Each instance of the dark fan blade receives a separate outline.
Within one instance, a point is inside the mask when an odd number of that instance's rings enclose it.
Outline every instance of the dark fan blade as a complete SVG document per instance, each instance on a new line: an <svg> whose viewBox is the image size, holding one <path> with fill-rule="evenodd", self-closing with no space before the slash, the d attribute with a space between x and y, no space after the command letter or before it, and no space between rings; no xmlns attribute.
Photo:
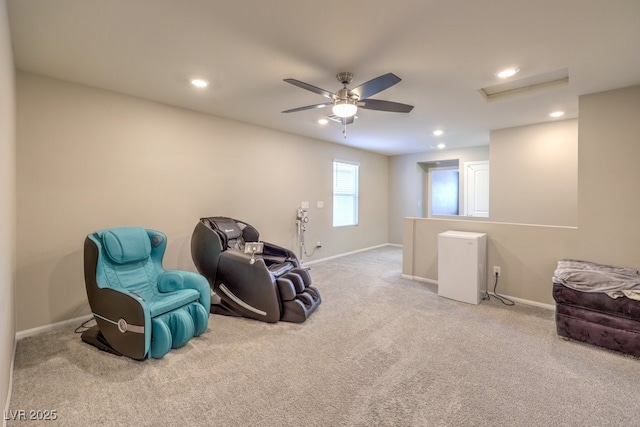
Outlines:
<svg viewBox="0 0 640 427"><path fill-rule="evenodd" d="M373 110L393 112L404 113L409 113L414 107L410 105L395 102L373 99L366 99L358 102L357 104L360 108Z"/></svg>
<svg viewBox="0 0 640 427"><path fill-rule="evenodd" d="M292 84L299 87L310 91L326 97L331 99L335 99L336 95L330 92L312 85L303 82L295 79L284 79L285 82Z"/></svg>
<svg viewBox="0 0 640 427"><path fill-rule="evenodd" d="M366 82L350 91L350 94L354 94L358 95L359 99L362 100L370 97L396 84L402 80L397 76L392 73L387 74L383 75Z"/></svg>
<svg viewBox="0 0 640 427"><path fill-rule="evenodd" d="M325 103L312 105L301 107L296 108L288 110L282 111L282 113L288 113L301 111L313 109L322 108L333 105L333 102L327 102L329 103Z"/></svg>

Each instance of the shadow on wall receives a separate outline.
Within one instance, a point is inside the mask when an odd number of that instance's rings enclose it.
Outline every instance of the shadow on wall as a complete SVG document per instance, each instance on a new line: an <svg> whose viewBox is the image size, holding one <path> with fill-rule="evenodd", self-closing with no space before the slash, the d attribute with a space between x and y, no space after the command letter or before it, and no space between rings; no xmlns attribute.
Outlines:
<svg viewBox="0 0 640 427"><path fill-rule="evenodd" d="M86 293L86 289L84 279L84 260L83 249L78 249L62 257L54 266L49 283L50 295L49 300L51 316L54 323L87 315L91 313Z"/></svg>
<svg viewBox="0 0 640 427"><path fill-rule="evenodd" d="M176 269L195 272L198 273L191 256L191 241L192 233L180 233L182 234L172 236L170 239L168 236L167 247L163 263L163 267L168 270Z"/></svg>
<svg viewBox="0 0 640 427"><path fill-rule="evenodd" d="M83 270L83 250L79 248L61 257L53 256L46 258L40 258L34 262L24 265L17 269L17 282L21 285L16 288L16 310L18 331L23 331L44 325L55 323L90 314L84 281ZM35 307L40 307L36 311Z"/></svg>

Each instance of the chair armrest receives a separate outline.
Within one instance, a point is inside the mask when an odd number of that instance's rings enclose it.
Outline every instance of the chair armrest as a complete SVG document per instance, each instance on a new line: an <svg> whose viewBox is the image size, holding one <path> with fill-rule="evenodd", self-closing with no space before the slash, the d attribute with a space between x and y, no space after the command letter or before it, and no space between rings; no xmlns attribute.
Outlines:
<svg viewBox="0 0 640 427"><path fill-rule="evenodd" d="M288 249L269 242L262 242L264 245L262 256L267 263L276 262L282 263L283 262L292 262L296 268L300 266L297 257L294 252Z"/></svg>
<svg viewBox="0 0 640 427"><path fill-rule="evenodd" d="M200 293L200 302L208 312L210 310L211 298L211 290L208 282L202 275L192 272L177 270L166 270L159 275L158 282L158 289L162 292L171 292L186 289L194 289Z"/></svg>
<svg viewBox="0 0 640 427"><path fill-rule="evenodd" d="M220 286L224 285L234 294L232 295L216 285L215 291L222 296L225 302L245 316L268 322L277 322L281 316L281 308L279 296L273 274L269 271L263 259L257 257L251 264L251 256L236 250L226 250L220 257L219 266ZM256 314L240 304L236 298L264 312Z"/></svg>
<svg viewBox="0 0 640 427"><path fill-rule="evenodd" d="M146 302L137 295L128 291L111 288L100 288L96 286L91 292L90 303L92 312L101 332L114 350L134 359L141 360L147 356L151 341L151 326L150 311ZM127 328L127 332L123 332L122 326ZM126 322L122 325L118 325L122 320ZM142 331L138 330L142 326Z"/></svg>

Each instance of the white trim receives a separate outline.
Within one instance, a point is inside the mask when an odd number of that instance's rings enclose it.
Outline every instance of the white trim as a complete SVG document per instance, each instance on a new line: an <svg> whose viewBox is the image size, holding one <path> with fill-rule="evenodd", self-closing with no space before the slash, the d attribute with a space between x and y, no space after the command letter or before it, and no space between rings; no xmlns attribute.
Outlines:
<svg viewBox="0 0 640 427"><path fill-rule="evenodd" d="M350 255L375 249L391 245L393 245L389 243L382 244L357 250L336 255L316 260L308 261L302 261L301 263L304 265L310 265L315 264L334 259L339 258Z"/></svg>
<svg viewBox="0 0 640 427"><path fill-rule="evenodd" d="M549 310L555 311L555 305L543 303L502 294L498 294L501 296L512 300L515 302L525 305L532 306ZM402 274L402 278L419 282L433 284L437 286L438 284L437 280L430 279L422 277ZM489 292L490 295L493 296L493 292Z"/></svg>
<svg viewBox="0 0 640 427"><path fill-rule="evenodd" d="M403 248L403 245L402 244L390 243L385 244L388 246L398 247L399 248Z"/></svg>
<svg viewBox="0 0 640 427"><path fill-rule="evenodd" d="M515 226L538 227L549 228L572 229L577 229L579 228L576 226L552 225L542 224L512 223L508 222L503 222L489 221L482 219L478 220L474 220L474 218L481 218L479 217L467 217L445 216L441 216L439 217L432 217L428 218L422 217L405 217L405 219L414 220L425 220L446 221L450 221L476 223L496 224L503 225Z"/></svg>
<svg viewBox="0 0 640 427"><path fill-rule="evenodd" d="M19 340L28 337L36 335L53 330L59 327L74 323L81 323L92 318L93 318L93 314L87 315L63 321L34 328L22 331L16 332L16 340Z"/></svg>
<svg viewBox="0 0 640 427"><path fill-rule="evenodd" d="M429 279L421 277L408 275L402 274L402 278L404 279L411 280L424 283L432 284L437 286L438 284L437 280Z"/></svg>
<svg viewBox="0 0 640 427"><path fill-rule="evenodd" d="M500 296L508 298L514 301L515 302L520 303L524 305L532 306L549 310L555 311L555 305L542 303L540 302L533 301L501 294L499 294ZM493 296L492 292L489 294Z"/></svg>

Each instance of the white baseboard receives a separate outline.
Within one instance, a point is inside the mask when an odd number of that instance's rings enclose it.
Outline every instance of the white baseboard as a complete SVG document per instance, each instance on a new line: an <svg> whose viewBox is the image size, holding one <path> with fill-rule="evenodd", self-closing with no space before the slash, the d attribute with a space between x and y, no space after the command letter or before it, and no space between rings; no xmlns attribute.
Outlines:
<svg viewBox="0 0 640 427"><path fill-rule="evenodd" d="M402 278L405 279L420 282L432 284L437 286L438 284L437 280L430 279L421 277L402 274Z"/></svg>
<svg viewBox="0 0 640 427"><path fill-rule="evenodd" d="M303 261L302 264L305 265L311 265L338 258L346 256L379 248L387 246L396 246L395 244L385 243L382 244L357 250L336 255L328 257L310 261Z"/></svg>
<svg viewBox="0 0 640 427"><path fill-rule="evenodd" d="M535 301L520 298L507 295L500 294L500 296L507 298L517 303L525 305L537 307L549 310L555 311L555 305L543 303ZM438 284L437 280L430 279L421 277L402 274L402 278L410 280L432 284L437 286Z"/></svg>
<svg viewBox="0 0 640 427"><path fill-rule="evenodd" d="M40 334L44 332L50 331L59 327L64 326L75 323L79 325L83 322L92 318L94 316L91 314L55 323L17 332L16 335L16 340L19 340L28 337Z"/></svg>
<svg viewBox="0 0 640 427"><path fill-rule="evenodd" d="M519 303L525 305L537 307L549 310L555 311L555 305L538 302L536 301L528 300L516 297L501 294L499 295L510 299L517 303Z"/></svg>

